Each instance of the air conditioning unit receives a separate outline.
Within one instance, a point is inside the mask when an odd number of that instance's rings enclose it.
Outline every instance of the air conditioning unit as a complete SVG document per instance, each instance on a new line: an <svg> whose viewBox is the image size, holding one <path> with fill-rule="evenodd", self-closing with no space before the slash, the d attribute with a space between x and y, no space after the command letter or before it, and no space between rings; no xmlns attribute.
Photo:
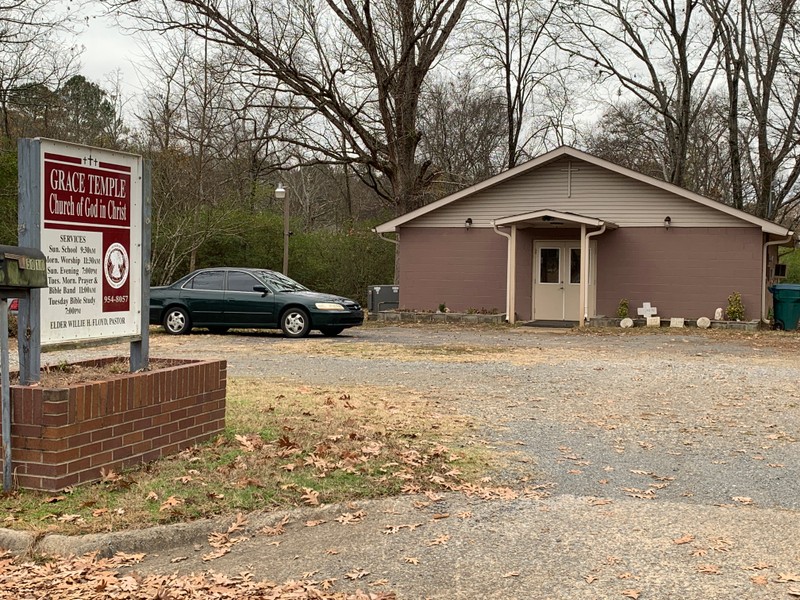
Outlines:
<svg viewBox="0 0 800 600"><path fill-rule="evenodd" d="M377 312L385 310L389 310L399 308L399 286L388 284L390 285L374 285L368 286L367 305L368 312Z"/></svg>

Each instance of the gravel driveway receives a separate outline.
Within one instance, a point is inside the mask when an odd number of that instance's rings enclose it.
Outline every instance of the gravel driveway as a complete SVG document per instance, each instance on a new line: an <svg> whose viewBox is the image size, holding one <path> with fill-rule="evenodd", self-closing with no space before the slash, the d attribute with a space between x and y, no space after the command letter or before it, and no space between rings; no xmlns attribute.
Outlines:
<svg viewBox="0 0 800 600"><path fill-rule="evenodd" d="M254 536L212 564L202 563L200 546L181 546L149 556L141 570L186 572L212 569L281 581L304 577L336 579L340 589L395 590L400 598L787 598L800 593L800 390L800 343L793 333L742 334L680 331L582 333L521 328L392 327L369 325L333 338L288 341L273 333L215 336L200 333L179 338L156 335L151 340L152 357L226 357L231 377L252 377L325 385L401 386L435 400L441 413L467 415L478 425L466 443L488 445L509 458L493 481L536 491L506 500L486 500L454 494L416 506L412 497L358 503L366 515L361 522L341 526L334 517L352 508L338 506L294 511L279 544ZM45 363L114 354L114 348L44 354ZM400 346L419 356L398 360L387 350ZM327 515L327 525L308 529L302 523ZM397 525L420 524L386 536ZM280 516L262 515L268 522Z"/></svg>

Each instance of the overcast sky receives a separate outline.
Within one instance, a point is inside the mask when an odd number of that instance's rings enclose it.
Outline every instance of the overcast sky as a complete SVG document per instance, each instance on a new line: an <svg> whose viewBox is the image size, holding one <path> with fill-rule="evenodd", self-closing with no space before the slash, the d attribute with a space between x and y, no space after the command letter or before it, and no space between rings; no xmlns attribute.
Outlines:
<svg viewBox="0 0 800 600"><path fill-rule="evenodd" d="M77 37L77 43L85 48L80 58L82 75L105 89L109 87L107 82L118 69L121 73L126 94L135 95L142 89L135 66L140 60L141 51L136 42L136 36L123 34L110 17L94 14L90 14L88 19L83 20L84 26Z"/></svg>

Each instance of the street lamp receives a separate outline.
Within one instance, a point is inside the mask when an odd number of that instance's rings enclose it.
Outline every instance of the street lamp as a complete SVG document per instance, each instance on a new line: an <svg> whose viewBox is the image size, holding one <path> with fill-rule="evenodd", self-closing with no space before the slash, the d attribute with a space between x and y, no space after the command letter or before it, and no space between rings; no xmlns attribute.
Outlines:
<svg viewBox="0 0 800 600"><path fill-rule="evenodd" d="M289 239L289 214L288 197L282 183L279 183L274 193L277 200L283 200L283 268L282 270L283 274L288 276Z"/></svg>

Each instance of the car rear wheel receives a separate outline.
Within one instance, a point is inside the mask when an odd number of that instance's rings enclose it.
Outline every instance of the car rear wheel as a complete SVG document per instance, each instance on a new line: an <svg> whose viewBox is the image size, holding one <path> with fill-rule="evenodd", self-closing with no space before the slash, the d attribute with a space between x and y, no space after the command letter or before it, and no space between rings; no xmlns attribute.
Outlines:
<svg viewBox="0 0 800 600"><path fill-rule="evenodd" d="M164 328L168 334L177 335L188 334L191 329L191 322L188 314L186 310L180 307L171 307L166 313L163 320L163 324Z"/></svg>
<svg viewBox="0 0 800 600"><path fill-rule="evenodd" d="M281 318L281 329L287 337L294 338L299 338L307 336L310 330L310 319L308 313L304 310L300 308L290 308L284 312Z"/></svg>
<svg viewBox="0 0 800 600"><path fill-rule="evenodd" d="M330 337L339 335L346 328L335 326L329 326L325 327L320 327L320 330L323 335Z"/></svg>

